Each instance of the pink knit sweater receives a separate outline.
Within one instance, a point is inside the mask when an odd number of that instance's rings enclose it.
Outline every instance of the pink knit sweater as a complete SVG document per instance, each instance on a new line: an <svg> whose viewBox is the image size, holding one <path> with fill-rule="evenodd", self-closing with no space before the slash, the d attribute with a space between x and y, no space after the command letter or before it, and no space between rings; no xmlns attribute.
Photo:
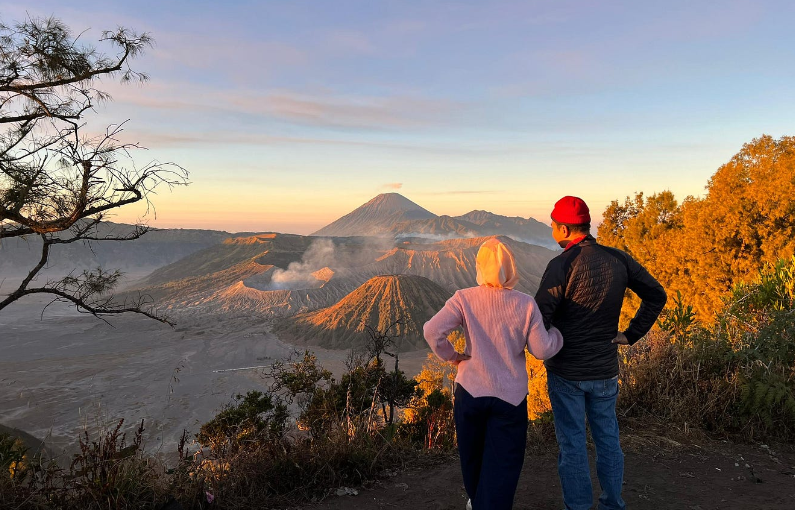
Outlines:
<svg viewBox="0 0 795 510"><path fill-rule="evenodd" d="M475 397L492 396L514 405L520 404L528 392L528 381L524 352L525 347L538 359L546 359L556 354L563 345L562 334L554 327L547 331L535 301L532 297L518 291L482 285L457 291L446 303L444 307L424 325L424 336L434 353L442 360L452 362L458 357L452 345L447 339L447 335L459 326L463 326L466 342L466 353L472 358L459 363L456 381Z"/></svg>

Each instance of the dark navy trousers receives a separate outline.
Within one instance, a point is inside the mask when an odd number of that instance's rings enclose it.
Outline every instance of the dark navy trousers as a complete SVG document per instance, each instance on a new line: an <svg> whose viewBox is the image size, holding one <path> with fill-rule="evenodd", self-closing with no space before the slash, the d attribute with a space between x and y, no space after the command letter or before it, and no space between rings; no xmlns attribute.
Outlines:
<svg viewBox="0 0 795 510"><path fill-rule="evenodd" d="M454 416L456 427L458 447L465 489L472 502L473 510L508 510L512 508L514 497L524 460L527 437L527 406L526 399L516 407L496 397L474 397L458 383L455 390Z"/></svg>

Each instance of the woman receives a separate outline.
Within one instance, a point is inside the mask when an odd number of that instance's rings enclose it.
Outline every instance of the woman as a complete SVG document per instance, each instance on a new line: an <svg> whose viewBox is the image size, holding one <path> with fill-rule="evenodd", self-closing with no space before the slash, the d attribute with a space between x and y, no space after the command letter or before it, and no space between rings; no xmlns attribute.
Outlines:
<svg viewBox="0 0 795 510"><path fill-rule="evenodd" d="M563 344L563 337L557 329L546 330L541 315L533 297L512 289L519 280L513 255L509 248L497 239L490 239L480 247L476 262L478 286L457 291L439 312L424 325L424 336L434 353L441 359L457 365L454 414L461 465L465 488L470 499L466 507L478 510L499 510L511 508L524 459L527 427L527 393L528 381L524 352L525 346L536 358L546 359L556 354ZM466 343L465 355L457 353L447 339L448 333L463 326Z"/></svg>

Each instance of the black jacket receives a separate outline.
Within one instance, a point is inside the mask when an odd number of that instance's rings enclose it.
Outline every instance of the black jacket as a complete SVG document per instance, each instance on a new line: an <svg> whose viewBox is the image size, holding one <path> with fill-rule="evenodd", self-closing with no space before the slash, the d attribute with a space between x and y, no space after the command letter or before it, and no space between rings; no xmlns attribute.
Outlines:
<svg viewBox="0 0 795 510"><path fill-rule="evenodd" d="M628 287L642 299L641 305L624 334L632 345L649 331L665 305L667 297L662 285L626 252L598 244L592 236L587 237L550 261L542 278L536 299L546 326L555 326L563 333L564 344L559 353L544 363L549 371L570 380L608 379L618 375L617 345L611 343L618 333L618 324L625 292Z"/></svg>

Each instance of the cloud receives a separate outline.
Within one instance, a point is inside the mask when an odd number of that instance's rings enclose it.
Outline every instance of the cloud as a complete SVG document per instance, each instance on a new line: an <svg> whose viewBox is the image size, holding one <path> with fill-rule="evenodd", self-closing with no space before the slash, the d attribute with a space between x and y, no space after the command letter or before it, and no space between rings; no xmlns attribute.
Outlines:
<svg viewBox="0 0 795 510"><path fill-rule="evenodd" d="M420 194L427 195L464 195L487 194L495 194L502 193L505 191L497 190L452 190L454 191L431 192Z"/></svg>
<svg viewBox="0 0 795 510"><path fill-rule="evenodd" d="M226 130L211 130L191 133L185 132L179 133L164 131L160 128L150 129L143 129L139 126L131 125L125 132L122 140L127 143L139 143L146 148L169 147L247 145L260 146L315 145L334 147L354 147L366 149L382 149L404 153L446 155L489 158L499 155L505 155L507 151L520 152L525 148L497 147L460 146L451 144L405 144L375 141L358 138L347 138L284 136ZM474 191L450 192L450 194L487 193Z"/></svg>
<svg viewBox="0 0 795 510"><path fill-rule="evenodd" d="M116 102L153 110L172 111L200 111L257 117L304 126L372 129L413 128L451 124L466 110L464 105L450 100L412 96L387 96L340 94L329 92L301 93L288 90L274 90L264 93L257 90L238 89L233 91L201 86L191 83L173 82L152 87L148 83L143 89L113 84L106 88Z"/></svg>
<svg viewBox="0 0 795 510"><path fill-rule="evenodd" d="M387 189L393 189L398 190L396 189L401 189L404 183L400 183L396 182L394 183L387 183L382 186L382 188Z"/></svg>
<svg viewBox="0 0 795 510"><path fill-rule="evenodd" d="M226 69L228 74L241 81L258 80L288 68L307 65L309 60L307 52L291 44L270 40L257 40L240 36L219 38L209 37L199 32L183 32L163 33L158 39L158 45L150 52L164 67L176 65L190 69L205 70L215 72L219 69Z"/></svg>
<svg viewBox="0 0 795 510"><path fill-rule="evenodd" d="M449 121L451 112L457 111L451 101L447 100L412 97L391 97L321 94L301 94L289 92L274 92L263 95L241 95L230 98L230 105L242 111L274 118L299 124L332 127L385 128L403 128L442 124Z"/></svg>
<svg viewBox="0 0 795 510"><path fill-rule="evenodd" d="M327 45L327 49L336 50L345 55L357 54L364 55L372 55L376 53L376 47L363 33L347 30L337 30L328 35Z"/></svg>

